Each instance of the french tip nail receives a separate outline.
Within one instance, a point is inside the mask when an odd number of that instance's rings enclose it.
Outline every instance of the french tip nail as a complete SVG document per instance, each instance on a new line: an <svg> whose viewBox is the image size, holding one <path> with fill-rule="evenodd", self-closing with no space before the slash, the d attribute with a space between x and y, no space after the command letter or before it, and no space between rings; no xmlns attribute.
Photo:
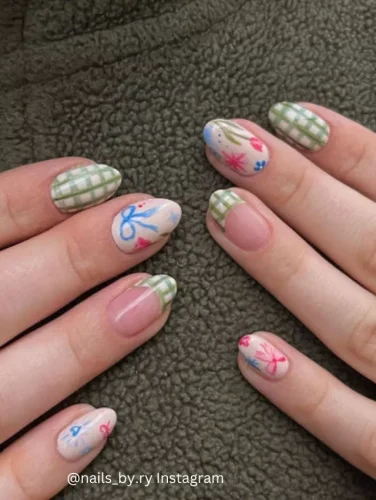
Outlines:
<svg viewBox="0 0 376 500"><path fill-rule="evenodd" d="M150 288L154 291L159 298L161 307L162 311L172 302L175 297L177 293L178 289L177 281L172 277L168 275L155 275L150 277L143 280L134 286L142 286Z"/></svg>

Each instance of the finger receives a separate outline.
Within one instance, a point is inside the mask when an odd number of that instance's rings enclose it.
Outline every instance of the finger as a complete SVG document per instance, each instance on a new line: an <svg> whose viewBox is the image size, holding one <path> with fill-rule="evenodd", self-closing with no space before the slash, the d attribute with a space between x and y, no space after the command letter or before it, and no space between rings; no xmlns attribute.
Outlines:
<svg viewBox="0 0 376 500"><path fill-rule="evenodd" d="M170 310L169 306L176 293L176 283L173 278L163 275L153 277L137 274L123 279L94 295L54 321L12 343L0 351L0 399L3 410L0 416L0 441L4 441L42 414L155 335L163 326L167 319Z"/></svg>
<svg viewBox="0 0 376 500"><path fill-rule="evenodd" d="M300 147L301 152L317 165L338 179L376 201L376 179L374 173L376 166L376 136L372 131L353 121L326 108L311 103L289 103L285 102L273 105L270 110L269 115L270 122L275 128L278 134L289 142L294 141L294 137L304 138L306 133L310 133L316 121L327 123L328 132L322 144L323 147L313 151L310 145L307 141L308 147Z"/></svg>
<svg viewBox="0 0 376 500"><path fill-rule="evenodd" d="M236 135L235 140L241 145L235 145L223 135L229 134L228 129L235 135L230 121L215 121L207 124L205 134L211 148L216 148L217 157L208 149L208 158L215 168L237 185L254 193L286 222L334 261L356 280L376 293L376 240L374 236L376 231L376 205L366 197L319 169L299 152L254 124L241 119L235 126L242 125L242 138ZM252 165L262 160L257 160L262 154L265 160L271 155L268 165L263 172L257 175L242 175L226 166L217 154L226 159L225 154L234 156L240 152L242 164L250 174ZM259 138L257 143L250 144L254 132ZM271 153L267 152L266 142Z"/></svg>
<svg viewBox="0 0 376 500"><path fill-rule="evenodd" d="M118 171L105 165L98 165L88 159L73 157L69 158L61 158L23 166L0 174L0 248L25 240L50 228L67 218L67 213L81 210L100 203L111 197L120 185L122 175Z"/></svg>
<svg viewBox="0 0 376 500"><path fill-rule="evenodd" d="M180 220L181 212L179 205L168 200L151 199L144 195L134 194L115 199L103 205L78 214L48 231L29 240L7 249L0 253L0 273L2 277L0 285L1 320L0 343L4 343L18 334L59 309L84 292L132 267L156 253L167 241L167 234L173 230Z"/></svg>
<svg viewBox="0 0 376 500"><path fill-rule="evenodd" d="M376 477L376 427L375 422L376 404L351 390L321 367L276 336L265 332L244 336L239 342L239 367L246 380L275 405L348 461L372 477Z"/></svg>
<svg viewBox="0 0 376 500"><path fill-rule="evenodd" d="M375 297L332 265L321 256L259 200L245 190L234 189L230 191L218 191L211 196L207 222L209 231L213 237L243 268L266 288L330 348L334 352L349 364L372 380L376 380L376 344L375 333L376 318Z"/></svg>
<svg viewBox="0 0 376 500"><path fill-rule="evenodd" d="M43 499L51 498L66 486L70 475L80 473L102 450L116 423L116 413L110 408L95 409L88 405L75 405L64 410L45 421L24 435L6 449L0 457L0 488L3 498L18 500Z"/></svg>

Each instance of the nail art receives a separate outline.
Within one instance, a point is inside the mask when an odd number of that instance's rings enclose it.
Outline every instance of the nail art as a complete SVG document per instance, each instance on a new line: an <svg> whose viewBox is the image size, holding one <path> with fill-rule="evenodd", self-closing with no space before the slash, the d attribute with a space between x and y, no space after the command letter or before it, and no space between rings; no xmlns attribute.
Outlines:
<svg viewBox="0 0 376 500"><path fill-rule="evenodd" d="M52 199L55 205L61 212L68 213L76 212L101 203L113 196L121 183L122 177L119 171L106 165L91 164L83 166L77 166L69 170L58 175L53 182L50 190Z"/></svg>
<svg viewBox="0 0 376 500"><path fill-rule="evenodd" d="M67 460L76 460L85 455L95 448L104 440L108 438L116 424L117 417L115 411L109 408L101 408L92 411L75 420L59 434L57 441L57 448L59 453Z"/></svg>
<svg viewBox="0 0 376 500"><path fill-rule="evenodd" d="M217 119L209 122L205 127L203 135L205 142L216 157L232 170L243 176L251 176L265 169L269 160L269 152L267 147L262 141L240 125L230 120Z"/></svg>
<svg viewBox="0 0 376 500"><path fill-rule="evenodd" d="M319 150L326 145L329 139L330 131L329 125L320 117L311 111L295 103L283 102L272 105L269 111L269 119L271 124L276 131L278 136L299 149L306 149L311 151L315 151Z"/></svg>
<svg viewBox="0 0 376 500"><path fill-rule="evenodd" d="M238 346L240 352L244 357L247 363L253 368L265 375L272 378L278 379L283 377L287 372L289 364L288 360L284 354L282 353L269 342L262 337L255 334L243 336L239 341Z"/></svg>
<svg viewBox="0 0 376 500"><path fill-rule="evenodd" d="M245 202L241 197L234 192L230 190L218 190L212 194L209 201L209 210L212 216L217 223L224 229L225 225L226 218L229 212L236 206Z"/></svg>
<svg viewBox="0 0 376 500"><path fill-rule="evenodd" d="M162 312L172 301L176 295L177 291L177 284L175 279L167 275L156 275L141 281L134 285L136 287L144 287L148 288L152 290L156 293L159 298Z"/></svg>
<svg viewBox="0 0 376 500"><path fill-rule="evenodd" d="M115 217L112 226L112 232L114 240L119 249L127 253L131 253L145 248L159 240L161 238L169 235L176 227L179 223L181 218L181 209L179 205L172 201L164 199L149 199L126 207Z"/></svg>

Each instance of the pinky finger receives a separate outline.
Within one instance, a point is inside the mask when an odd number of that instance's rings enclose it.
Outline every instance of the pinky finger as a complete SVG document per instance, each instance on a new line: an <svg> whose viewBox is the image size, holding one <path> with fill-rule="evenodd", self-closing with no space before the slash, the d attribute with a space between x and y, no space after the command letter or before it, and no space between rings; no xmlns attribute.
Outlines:
<svg viewBox="0 0 376 500"><path fill-rule="evenodd" d="M324 369L282 340L274 335L264 332L255 334L246 335L240 339L238 363L243 376L260 392L275 405L348 461L372 477L376 477L376 403L350 389Z"/></svg>
<svg viewBox="0 0 376 500"><path fill-rule="evenodd" d="M5 450L0 457L0 489L3 498L10 498L16 500L45 499L51 498L66 486L71 476L81 472L101 451L105 445L107 438L116 424L116 414L113 409L105 408L96 409L88 405L75 405L60 412L36 427L23 436Z"/></svg>

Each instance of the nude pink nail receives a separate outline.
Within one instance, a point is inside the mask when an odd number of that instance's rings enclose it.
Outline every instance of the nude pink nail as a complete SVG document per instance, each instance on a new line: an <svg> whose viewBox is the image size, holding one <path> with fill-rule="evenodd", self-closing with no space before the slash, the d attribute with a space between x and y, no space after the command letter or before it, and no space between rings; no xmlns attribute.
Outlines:
<svg viewBox="0 0 376 500"><path fill-rule="evenodd" d="M263 337L256 334L243 336L239 341L238 346L240 352L244 357L249 366L250 366L267 377L275 379L281 379L286 373L289 366L289 362L286 356Z"/></svg>
<svg viewBox="0 0 376 500"><path fill-rule="evenodd" d="M271 230L269 225L265 218L254 208L248 204L237 194L230 190L218 190L212 194L209 204L209 211L216 222L221 226L229 240L241 249L249 251L256 251L266 245L270 238L271 234Z"/></svg>
<svg viewBox="0 0 376 500"><path fill-rule="evenodd" d="M112 301L108 307L107 313L110 321L117 332L124 337L133 337L145 329L155 320L161 315L164 310L176 295L177 289L176 281L172 277L165 275L156 275L143 280L126 290Z"/></svg>

